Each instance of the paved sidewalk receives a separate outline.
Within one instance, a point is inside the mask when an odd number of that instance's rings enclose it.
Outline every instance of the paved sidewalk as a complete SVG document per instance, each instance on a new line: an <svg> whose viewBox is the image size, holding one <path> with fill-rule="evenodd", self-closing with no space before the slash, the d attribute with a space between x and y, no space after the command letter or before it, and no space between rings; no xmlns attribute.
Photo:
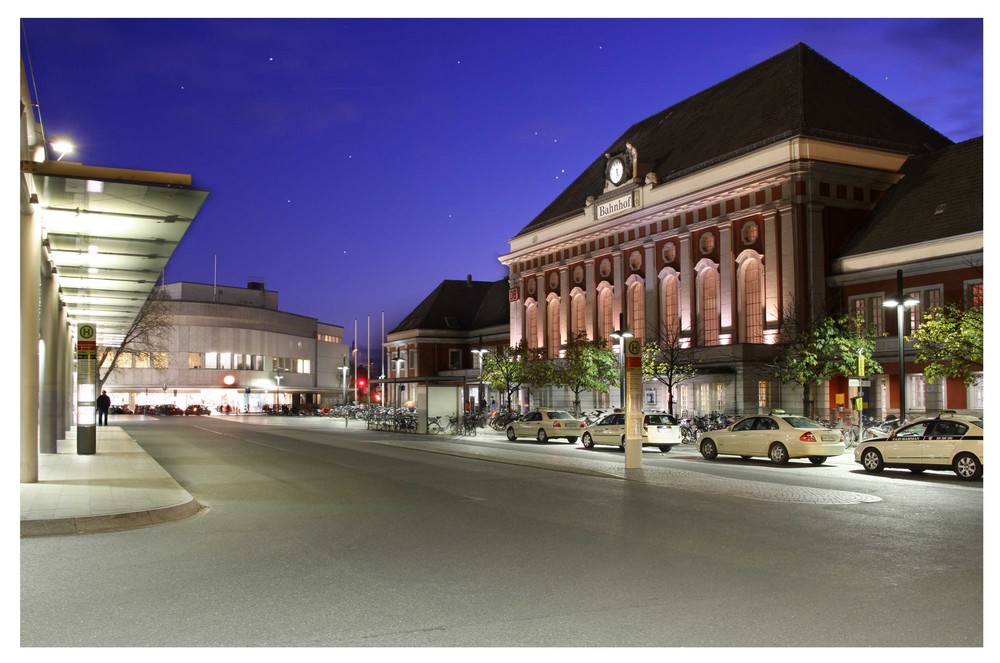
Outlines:
<svg viewBox="0 0 1000 663"><path fill-rule="evenodd" d="M20 484L21 537L102 532L146 526L186 518L200 511L200 505L154 460L129 436L119 427L108 426L97 428L97 454L80 456L76 452L76 433L74 428L67 439L59 440L56 454L39 454L39 482Z"/></svg>

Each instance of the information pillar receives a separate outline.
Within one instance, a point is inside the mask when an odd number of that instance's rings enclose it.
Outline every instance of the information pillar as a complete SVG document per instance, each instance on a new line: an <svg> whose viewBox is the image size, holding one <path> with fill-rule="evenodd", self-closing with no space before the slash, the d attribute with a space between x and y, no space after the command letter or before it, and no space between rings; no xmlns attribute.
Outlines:
<svg viewBox="0 0 1000 663"><path fill-rule="evenodd" d="M626 429L625 454L625 469L636 469L641 467L642 445L642 345L641 340L634 338L629 338L625 344L625 382L623 386L625 397Z"/></svg>
<svg viewBox="0 0 1000 663"><path fill-rule="evenodd" d="M94 324L78 324L77 333L77 451L78 455L90 455L96 453L97 367L96 328Z"/></svg>

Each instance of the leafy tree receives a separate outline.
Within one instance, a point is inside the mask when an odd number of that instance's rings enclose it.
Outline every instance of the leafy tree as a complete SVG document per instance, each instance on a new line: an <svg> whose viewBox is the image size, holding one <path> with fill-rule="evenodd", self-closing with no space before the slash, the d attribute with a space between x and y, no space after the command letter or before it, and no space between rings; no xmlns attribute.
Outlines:
<svg viewBox="0 0 1000 663"><path fill-rule="evenodd" d="M920 325L906 340L912 340L914 348L918 350L916 360L925 364L924 374L929 382L944 378L960 378L968 385L976 383L978 378L972 374L975 369L981 368L983 361L983 308L978 306L965 309L955 305L934 308L926 312Z"/></svg>
<svg viewBox="0 0 1000 663"><path fill-rule="evenodd" d="M555 383L555 365L552 360L545 358L541 350L529 348L522 356L522 385L528 389L529 396L545 387ZM529 401L535 403L534 398Z"/></svg>
<svg viewBox="0 0 1000 663"><path fill-rule="evenodd" d="M568 388L574 395L574 413L580 415L580 393L585 390L609 393L611 386L618 386L620 367L615 352L601 342L588 340L585 333L581 333L567 344L564 357L555 363L554 384Z"/></svg>
<svg viewBox="0 0 1000 663"><path fill-rule="evenodd" d="M880 334L873 325L868 324L859 316L842 315L836 316L827 315L797 331L793 336L784 335L781 350L769 368L770 374L780 381L797 383L803 386L803 412L810 414L809 409L813 387L838 375L853 375L857 373L859 356L864 357L867 374L880 374L883 367L873 358L875 338Z"/></svg>
<svg viewBox="0 0 1000 663"><path fill-rule="evenodd" d="M506 395L506 404L508 411L513 405L513 394L520 389L524 380L525 357L532 352L527 346L526 342L523 340L515 346L501 346L494 351L483 355L482 366L482 379L489 384L490 388Z"/></svg>
<svg viewBox="0 0 1000 663"><path fill-rule="evenodd" d="M644 381L657 380L666 386L668 397L668 412L674 415L674 389L680 382L693 378L698 374L691 347L684 347L681 341L679 326L661 324L658 338L646 341L642 351L642 372Z"/></svg>
<svg viewBox="0 0 1000 663"><path fill-rule="evenodd" d="M172 320L169 302L171 297L163 287L154 287L132 324L125 334L119 346L100 346L98 353L98 382L97 389L99 393L118 365L121 357L124 353L147 353L150 359L150 366L159 369L167 367L160 364L159 357L164 355L169 349L169 342L172 331Z"/></svg>

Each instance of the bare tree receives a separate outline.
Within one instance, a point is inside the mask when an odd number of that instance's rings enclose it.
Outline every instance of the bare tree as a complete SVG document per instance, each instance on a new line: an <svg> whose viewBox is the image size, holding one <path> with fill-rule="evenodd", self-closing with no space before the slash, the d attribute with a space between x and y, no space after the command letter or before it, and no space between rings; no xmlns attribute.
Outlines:
<svg viewBox="0 0 1000 663"><path fill-rule="evenodd" d="M674 415L674 388L683 381L694 378L698 373L693 348L683 343L679 324L669 325L661 322L656 339L647 340L643 348L642 363L643 381L656 379L666 386L668 398L668 413Z"/></svg>
<svg viewBox="0 0 1000 663"><path fill-rule="evenodd" d="M168 350L170 337L172 332L172 319L170 307L170 296L163 287L154 287L132 324L125 334L121 344L117 346L100 346L98 353L98 391L100 391L118 365L119 360L123 353L148 353L150 366L156 368L166 368L159 361L159 357Z"/></svg>

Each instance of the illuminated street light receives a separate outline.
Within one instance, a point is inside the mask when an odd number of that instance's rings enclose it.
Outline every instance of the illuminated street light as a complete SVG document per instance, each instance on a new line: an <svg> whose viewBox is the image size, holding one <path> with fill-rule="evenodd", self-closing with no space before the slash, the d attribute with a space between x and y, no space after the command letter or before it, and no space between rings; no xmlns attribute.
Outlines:
<svg viewBox="0 0 1000 663"><path fill-rule="evenodd" d="M903 334L904 310L918 304L920 301L904 294L902 270L897 270L897 296L885 300L882 305L888 308L895 307L897 311L897 337L899 372L900 426L905 419L906 397L904 355L904 343Z"/></svg>
<svg viewBox="0 0 1000 663"><path fill-rule="evenodd" d="M618 343L620 350L619 354L620 376L620 408L624 411L625 405L625 391L624 368L625 339L635 336L624 324L624 314L619 314L619 329L611 333L610 338Z"/></svg>
<svg viewBox="0 0 1000 663"><path fill-rule="evenodd" d="M59 154L57 161L61 161L64 156L73 152L74 150L74 145L66 139L53 139L51 146L53 150Z"/></svg>

